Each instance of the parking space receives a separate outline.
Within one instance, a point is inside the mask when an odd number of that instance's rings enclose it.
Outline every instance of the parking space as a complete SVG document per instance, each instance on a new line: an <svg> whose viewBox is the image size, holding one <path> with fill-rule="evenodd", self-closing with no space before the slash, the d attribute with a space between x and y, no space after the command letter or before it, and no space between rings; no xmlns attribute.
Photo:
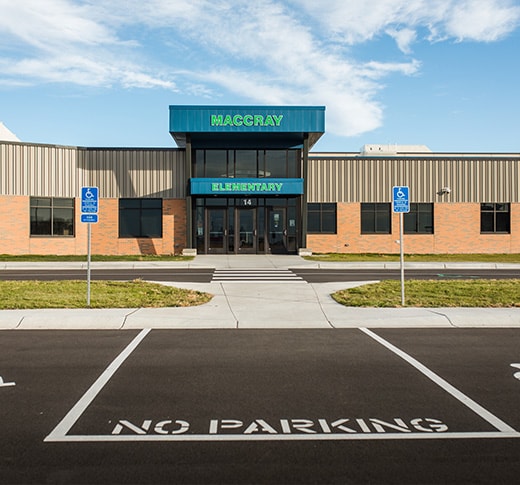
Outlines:
<svg viewBox="0 0 520 485"><path fill-rule="evenodd" d="M101 377L48 437L46 441L195 441L428 439L516 437L518 393L515 378L498 380L490 369L497 366L495 353L473 355L465 339L479 341L487 337L467 331L458 333L459 339L450 339L447 331L435 333L404 330L389 332L387 340L379 341L385 332L351 330L276 331L144 331L111 369ZM393 339L404 345L405 357L392 348ZM511 360L515 345L507 333L504 345L510 348ZM458 360L447 366L451 354L456 354ZM469 364L462 365L464 351L468 354ZM502 399L508 402L500 407L494 404ZM476 362L488 371L479 372ZM494 339L502 340L498 330Z"/></svg>
<svg viewBox="0 0 520 485"><path fill-rule="evenodd" d="M6 387L0 386L0 483L430 483L515 483L520 472L518 429L519 397L516 360L519 330L439 329L315 330L97 331L21 331L0 333L0 375Z"/></svg>
<svg viewBox="0 0 520 485"><path fill-rule="evenodd" d="M517 374L520 366L520 329L501 329L484 328L480 329L410 329L403 331L392 329L378 329L376 333L411 355L490 411L501 418L515 429L520 431L520 380Z"/></svg>

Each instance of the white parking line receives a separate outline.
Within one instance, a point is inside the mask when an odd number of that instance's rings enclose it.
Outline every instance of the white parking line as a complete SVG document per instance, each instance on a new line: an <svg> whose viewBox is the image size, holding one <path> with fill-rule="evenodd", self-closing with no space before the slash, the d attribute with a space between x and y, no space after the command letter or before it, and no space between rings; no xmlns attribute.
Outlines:
<svg viewBox="0 0 520 485"><path fill-rule="evenodd" d="M505 433L517 433L517 431L466 395L450 384L445 380L412 357L392 344L370 330L366 328L360 328L364 333L397 355L410 364L444 390L454 397L471 410L489 423L499 431Z"/></svg>
<svg viewBox="0 0 520 485"><path fill-rule="evenodd" d="M221 435L205 434L160 435L156 434L140 435L69 435L57 436L52 439L45 439L45 441L62 442L242 442L265 441L359 441L400 440L459 439L520 438L520 433L516 432L511 433L501 432L447 432L445 433L420 433L350 434L327 434L323 433L309 434L252 434L248 435L240 434L225 434Z"/></svg>
<svg viewBox="0 0 520 485"><path fill-rule="evenodd" d="M150 331L152 329L143 329L105 370L100 376L86 392L82 397L71 409L58 425L54 429L44 440L45 442L54 441L63 441L64 438L80 417L117 370L128 357L137 347Z"/></svg>

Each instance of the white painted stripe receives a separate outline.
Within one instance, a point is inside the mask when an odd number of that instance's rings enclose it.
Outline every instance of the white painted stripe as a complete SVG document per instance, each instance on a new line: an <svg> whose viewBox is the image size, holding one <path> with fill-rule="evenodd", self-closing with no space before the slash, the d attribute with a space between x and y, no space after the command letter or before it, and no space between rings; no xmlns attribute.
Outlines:
<svg viewBox="0 0 520 485"><path fill-rule="evenodd" d="M450 384L445 380L412 357L392 344L370 330L366 328L360 328L364 333L403 359L463 404L489 423L502 433L509 433L518 434L516 430L466 395Z"/></svg>
<svg viewBox="0 0 520 485"><path fill-rule="evenodd" d="M268 270L242 269L237 269L233 270L215 270L212 279L213 282L228 282L232 281L247 282L287 282L306 282L303 278L288 270L266 269Z"/></svg>
<svg viewBox="0 0 520 485"><path fill-rule="evenodd" d="M219 276L213 277L213 281L230 281L234 280L239 281L249 280L268 281L303 281L303 278L293 277L281 276L277 277L269 276L257 276L259 275L241 276L237 275L229 276Z"/></svg>
<svg viewBox="0 0 520 485"><path fill-rule="evenodd" d="M105 370L86 392L82 397L70 410L62 420L44 440L45 442L50 441L59 441L63 438L67 438L67 434L81 416L118 369L129 356L137 347L150 331L152 329L143 329Z"/></svg>
<svg viewBox="0 0 520 485"><path fill-rule="evenodd" d="M217 269L213 272L218 273L264 273L269 274L267 273L275 274L292 273L292 271L291 270L269 269Z"/></svg>
<svg viewBox="0 0 520 485"><path fill-rule="evenodd" d="M240 441L244 442L257 441L318 441L323 440L327 441L390 440L466 439L511 438L520 438L520 433L516 432L446 432L442 433L411 433L333 434L280 434L276 435L270 434L247 435L239 434L224 434L220 435L208 434L160 435L156 434L146 435L64 435L49 437L44 441L63 442L156 442L160 441L183 442L221 442Z"/></svg>

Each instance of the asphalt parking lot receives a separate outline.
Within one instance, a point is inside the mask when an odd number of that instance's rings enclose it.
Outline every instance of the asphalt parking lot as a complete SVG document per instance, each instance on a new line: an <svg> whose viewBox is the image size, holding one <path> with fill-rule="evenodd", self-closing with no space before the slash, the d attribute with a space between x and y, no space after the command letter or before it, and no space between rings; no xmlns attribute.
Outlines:
<svg viewBox="0 0 520 485"><path fill-rule="evenodd" d="M0 333L0 413L2 436L0 443L0 483L517 483L520 466L520 391L520 329L383 329L235 330L16 331Z"/></svg>

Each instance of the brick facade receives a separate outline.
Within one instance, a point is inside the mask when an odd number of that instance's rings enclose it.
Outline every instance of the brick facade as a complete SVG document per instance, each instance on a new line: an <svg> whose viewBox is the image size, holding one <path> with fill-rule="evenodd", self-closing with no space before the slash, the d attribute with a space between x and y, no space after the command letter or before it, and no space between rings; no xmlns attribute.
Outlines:
<svg viewBox="0 0 520 485"><path fill-rule="evenodd" d="M520 204L516 203L511 204L511 234L480 234L480 203L445 203L434 205L434 234L404 234L405 252L412 254L500 253L520 253ZM399 214L392 214L392 234L361 234L361 214L360 203L337 203L337 235L308 234L307 239L307 246L315 253L335 252L340 253L398 253L400 249L398 242L399 238Z"/></svg>
<svg viewBox="0 0 520 485"><path fill-rule="evenodd" d="M434 234L404 235L405 251L412 254L471 253L520 253L520 203L511 203L511 234L480 234L480 203L443 203L434 205ZM132 254L179 254L186 246L186 204L184 199L163 199L163 238L118 238L118 199L100 199L99 206L99 222L92 225L91 254L115 255ZM30 198L26 196L0 196L0 219L2 226L0 233L0 254L69 254L82 255L87 253L87 225L80 222L79 199L76 199L75 236L52 237L30 236ZM392 234L361 234L360 203L337 203L337 234L308 234L307 245L314 253L336 252L341 253L399 253L399 214L392 214Z"/></svg>
<svg viewBox="0 0 520 485"><path fill-rule="evenodd" d="M99 199L99 222L91 226L91 254L115 255L124 254L169 254L180 253L186 244L186 204L184 200L174 199L163 199L163 238L119 238L118 215L118 199ZM22 196L0 196L0 219L2 226L0 233L0 254L31 254L82 255L87 253L87 224L81 223L79 210L80 200L76 198L75 229L75 236L57 236L53 237L39 236L30 236L30 197Z"/></svg>

